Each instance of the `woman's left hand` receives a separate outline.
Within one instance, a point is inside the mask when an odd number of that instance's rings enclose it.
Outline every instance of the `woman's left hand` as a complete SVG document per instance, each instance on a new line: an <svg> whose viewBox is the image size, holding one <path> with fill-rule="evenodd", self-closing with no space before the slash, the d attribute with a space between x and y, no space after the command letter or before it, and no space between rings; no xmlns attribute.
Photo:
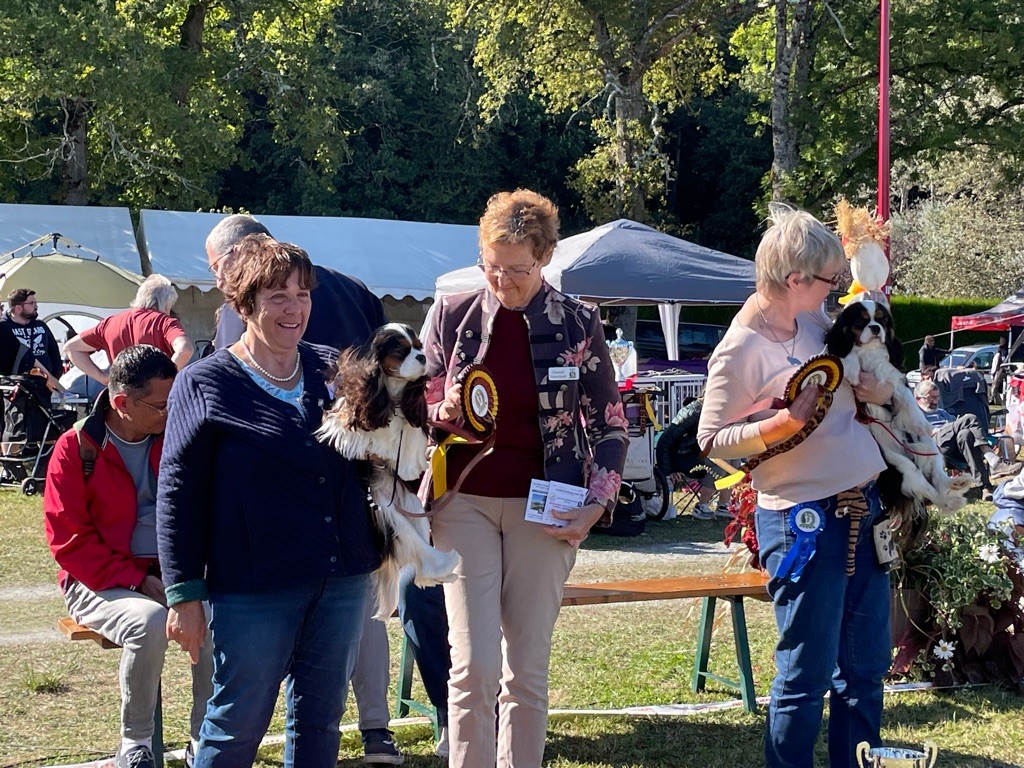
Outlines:
<svg viewBox="0 0 1024 768"><path fill-rule="evenodd" d="M550 526L545 526L545 531L552 537L565 540L574 546L578 546L587 536L590 530L600 519L606 510L602 504L593 503L575 509L564 511L553 510L552 514L555 518L567 521L568 525L562 527Z"/></svg>
<svg viewBox="0 0 1024 768"><path fill-rule="evenodd" d="M859 383L853 388L858 401L879 405L883 405L890 402L894 394L892 382L880 381L874 374L862 371L859 378Z"/></svg>

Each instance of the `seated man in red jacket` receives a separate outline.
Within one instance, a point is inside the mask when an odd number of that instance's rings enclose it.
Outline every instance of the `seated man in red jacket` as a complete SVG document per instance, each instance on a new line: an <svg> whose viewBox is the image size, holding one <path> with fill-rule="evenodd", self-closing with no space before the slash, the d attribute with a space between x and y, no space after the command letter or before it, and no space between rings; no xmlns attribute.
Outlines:
<svg viewBox="0 0 1024 768"><path fill-rule="evenodd" d="M116 768L153 768L152 739L160 679L167 645L165 625L167 611L157 557L155 501L158 471L167 412L167 400L177 366L155 346L136 345L119 352L110 368L108 389L99 396L92 414L61 436L55 445L46 474L44 513L47 535L52 554L60 567L59 578L70 616L123 648L120 671L122 741L115 758ZM196 740L212 685L211 644L207 644L193 671L192 740ZM185 751L187 765L194 748Z"/></svg>

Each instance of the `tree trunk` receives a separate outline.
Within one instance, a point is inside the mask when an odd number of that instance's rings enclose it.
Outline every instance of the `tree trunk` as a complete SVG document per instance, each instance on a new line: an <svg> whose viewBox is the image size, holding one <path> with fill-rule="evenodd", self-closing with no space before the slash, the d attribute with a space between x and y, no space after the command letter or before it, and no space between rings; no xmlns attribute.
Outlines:
<svg viewBox="0 0 1024 768"><path fill-rule="evenodd" d="M185 19L180 29L180 47L187 51L198 54L203 50L203 35L205 19L207 8L207 0L189 5Z"/></svg>
<svg viewBox="0 0 1024 768"><path fill-rule="evenodd" d="M88 104L81 98L61 97L60 103L64 116L63 135L60 150L61 172L61 203L68 205L86 205L88 201L87 144Z"/></svg>
<svg viewBox="0 0 1024 768"><path fill-rule="evenodd" d="M643 100L640 94L627 91L617 93L615 97L615 154L616 212L618 216L644 222L646 218L646 207L643 191L640 186L636 165L638 158L638 151L630 128L640 120Z"/></svg>
<svg viewBox="0 0 1024 768"><path fill-rule="evenodd" d="M772 199L778 201L785 198L787 180L797 169L799 162L799 132L794 122L796 112L803 98L811 67L811 35L814 0L798 0L791 6L789 0L776 0L775 63L772 88L771 113L773 153L772 174ZM788 16L792 8L792 19Z"/></svg>
<svg viewBox="0 0 1024 768"><path fill-rule="evenodd" d="M190 55L189 58L196 59L202 53L204 26L207 10L208 0L203 0L190 5L180 29L179 47ZM172 83L171 90L171 96L176 104L180 106L187 104L194 71L193 62L189 62L180 74L182 80Z"/></svg>

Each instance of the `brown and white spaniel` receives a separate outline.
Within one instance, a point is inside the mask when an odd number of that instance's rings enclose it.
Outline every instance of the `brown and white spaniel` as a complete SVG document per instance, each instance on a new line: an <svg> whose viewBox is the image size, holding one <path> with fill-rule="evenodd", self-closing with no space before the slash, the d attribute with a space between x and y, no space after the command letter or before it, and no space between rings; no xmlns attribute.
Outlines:
<svg viewBox="0 0 1024 768"><path fill-rule="evenodd" d="M386 620L397 606L400 567L408 564L414 566L417 586L428 586L452 580L460 558L457 553L436 551L429 543L429 527L414 486L427 467L426 359L420 341L412 327L392 322L378 329L367 343L344 354L339 361L335 403L327 413L316 435L348 459L370 459L372 463L370 486L375 522L387 541L382 565L376 572L377 619Z"/></svg>

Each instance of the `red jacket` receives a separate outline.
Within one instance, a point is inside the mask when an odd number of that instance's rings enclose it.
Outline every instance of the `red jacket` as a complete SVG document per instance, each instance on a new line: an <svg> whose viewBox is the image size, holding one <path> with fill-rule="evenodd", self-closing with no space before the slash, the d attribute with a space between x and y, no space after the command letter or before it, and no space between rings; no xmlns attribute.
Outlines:
<svg viewBox="0 0 1024 768"><path fill-rule="evenodd" d="M137 558L132 555L130 545L137 518L137 495L134 482L115 446L107 438L104 417L109 405L107 393L103 391L93 412L79 426L82 439L97 447L98 453L93 474L85 480L76 429L67 430L57 441L49 461L44 491L44 516L47 537L51 551L60 568L58 579L63 589L69 576L94 591L117 587L134 588L141 584L154 562L152 558ZM150 467L157 473L164 438L157 436L150 451Z"/></svg>

